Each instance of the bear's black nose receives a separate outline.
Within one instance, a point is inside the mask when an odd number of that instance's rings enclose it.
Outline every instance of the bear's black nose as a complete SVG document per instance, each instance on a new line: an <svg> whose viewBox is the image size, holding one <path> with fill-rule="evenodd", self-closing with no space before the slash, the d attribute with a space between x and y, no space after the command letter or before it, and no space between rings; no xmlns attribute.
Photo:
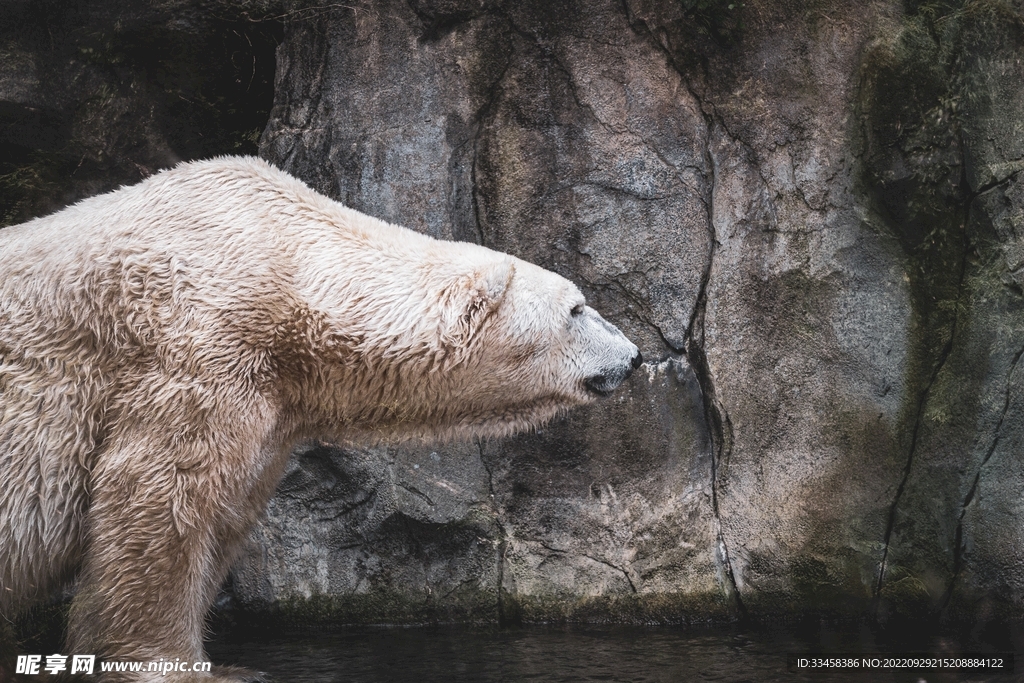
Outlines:
<svg viewBox="0 0 1024 683"><path fill-rule="evenodd" d="M643 363L643 358L642 354L639 350L631 362L632 368L636 369L640 367Z"/></svg>

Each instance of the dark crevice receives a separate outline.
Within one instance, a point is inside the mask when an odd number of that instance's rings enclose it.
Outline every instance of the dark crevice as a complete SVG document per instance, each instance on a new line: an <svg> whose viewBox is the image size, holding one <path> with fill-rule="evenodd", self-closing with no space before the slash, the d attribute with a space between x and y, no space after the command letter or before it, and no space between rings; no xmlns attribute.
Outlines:
<svg viewBox="0 0 1024 683"><path fill-rule="evenodd" d="M1020 169L1001 179L993 180L984 184L970 194L969 202L986 193L1003 185L1005 185L1016 179L1024 169Z"/></svg>
<svg viewBox="0 0 1024 683"><path fill-rule="evenodd" d="M884 579L887 560L898 507L906 487L912 468L924 412L931 390L947 359L952 349L954 336L953 331L940 353L939 359L934 368L928 382L919 399L907 457L902 476L889 512L883 540L883 552L879 567L879 573L874 594L874 611L877 616L880 605L880 600Z"/></svg>
<svg viewBox="0 0 1024 683"><path fill-rule="evenodd" d="M665 334L661 327L646 316L641 313L645 307L643 302L632 292L617 280L612 280L620 293L628 299L631 300L636 308L635 313L636 318L647 325L657 333L663 345L669 350L670 354L680 355L685 353L685 348L677 343L672 342Z"/></svg>
<svg viewBox="0 0 1024 683"><path fill-rule="evenodd" d="M513 61L511 50L508 58L503 67L501 72L489 88L486 100L482 107L477 111L473 119L474 130L472 137L472 162L470 166L470 194L474 216L474 220L479 244L486 246L484 231L485 220L479 198L478 185L479 146L481 137L485 128L485 122L492 114L498 98L498 94L502 83Z"/></svg>
<svg viewBox="0 0 1024 683"><path fill-rule="evenodd" d="M728 591L735 602L736 610L742 620L746 620L748 615L737 584L722 526L719 501L719 472L721 463L730 460L734 440L733 430L730 418L717 398L713 374L710 369L704 346L704 324L707 306L707 294L717 250L719 245L714 220L714 195L718 173L710 147L714 126L719 125L731 137L725 123L716 121L713 107L703 101L694 91L684 70L679 67L669 49L660 43L643 20L634 21L630 14L627 0L621 0L627 22L636 35L645 39L667 58L667 62L679 75L681 81L700 109L705 121L707 148L705 152L710 183L703 201L707 211L709 246L706 266L701 278L697 299L686 329L684 349L678 349L685 354L700 387L705 419L711 440L711 498L714 517L717 528L717 549L728 586Z"/></svg>
<svg viewBox="0 0 1024 683"><path fill-rule="evenodd" d="M371 491L364 497L352 503L340 506L333 514L325 514L316 517L317 521L324 522L328 522L335 521L347 515L355 510L368 504L374 503L377 498L376 491ZM279 495L290 498L292 497L279 491Z"/></svg>
<svg viewBox="0 0 1024 683"><path fill-rule="evenodd" d="M638 590L627 570L613 563L586 553L579 554L594 562L608 567L622 574L625 578L634 594L638 594ZM550 552L561 555L572 555L571 551L554 547L542 540L535 538L524 538L526 541L535 543L539 545Z"/></svg>
<svg viewBox="0 0 1024 683"><path fill-rule="evenodd" d="M953 571L946 591L941 602L940 612L945 612L952 598L953 593L962 568L965 547L963 541L963 523L968 507L974 500L982 471L994 453L1000 441L1000 433L1009 408L1013 383L1012 379L1021 358L1024 353L1024 348L1020 348L1013 357L1008 374L1003 407L998 421L995 428L992 442L979 466L971 486L964 499L958 519L955 535Z"/></svg>
<svg viewBox="0 0 1024 683"><path fill-rule="evenodd" d="M722 462L730 460L734 437L730 418L718 400L713 376L708 361L704 345L704 325L707 307L707 292L718 244L714 220L714 193L719 171L709 147L707 155L711 174L711 185L708 191L708 224L711 234L707 264L703 274L697 300L686 333L686 355L697 379L704 405L705 420L709 427L712 442L711 473L711 501L717 528L717 549L740 619L747 619L747 611L738 588L722 525L719 498L719 473ZM709 146L713 122L708 120Z"/></svg>
<svg viewBox="0 0 1024 683"><path fill-rule="evenodd" d="M545 549L551 552L558 554L569 554L569 551L563 549L557 548L539 539L535 538L524 537L523 540L529 542L535 543L539 545Z"/></svg>
<svg viewBox="0 0 1024 683"><path fill-rule="evenodd" d="M962 212L961 232L962 236L960 270L957 281L954 311L948 338L940 352L928 381L921 393L918 403L907 457L900 483L889 511L883 542L884 546L875 589L873 611L877 619L881 606L881 598L892 534L894 529L898 507L907 485L913 466L925 411L932 390L952 351L957 335L960 311L969 253L968 229L970 222L970 206L977 194L971 191L966 175L966 165L961 158L960 193L964 198ZM961 134L960 146L961 152L965 147Z"/></svg>
<svg viewBox="0 0 1024 683"><path fill-rule="evenodd" d="M925 411L931 391L952 350L956 332L956 317L953 323L949 338L942 350L927 384L921 395L918 405L907 458L902 477L889 512L884 538L884 548L879 567L879 574L874 597L874 610L877 617L892 534L895 524L897 510L908 481L913 466L916 449ZM962 268L957 300L959 302L962 293L963 273ZM964 257L966 267L966 251Z"/></svg>
<svg viewBox="0 0 1024 683"><path fill-rule="evenodd" d="M668 358L677 358L686 354L686 347L673 344L665 335L660 327L660 326L647 322L658 334L662 342L671 352L666 358L659 359L659 361Z"/></svg>
<svg viewBox="0 0 1024 683"><path fill-rule="evenodd" d="M441 602L445 600L454 593L468 585L476 583L476 578L471 578L469 579L465 579L460 582L450 590L441 595L437 600L437 602Z"/></svg>
<svg viewBox="0 0 1024 683"><path fill-rule="evenodd" d="M601 559L585 553L583 553L583 556L596 563L604 565L623 574L631 589L634 594L638 594L638 590L627 570L612 563L606 560Z"/></svg>
<svg viewBox="0 0 1024 683"><path fill-rule="evenodd" d="M488 488L491 512L494 516L499 535L497 543L496 614L499 627L505 627L514 621L507 612L505 608L504 573L506 558L509 547L509 535L505 526L502 521L495 494L493 473L484 456L484 443L481 439L477 442L481 463L487 475Z"/></svg>
<svg viewBox="0 0 1024 683"><path fill-rule="evenodd" d="M487 473L488 481L488 491L491 499L492 507L495 505L495 494L493 478L493 474L484 456L484 442L478 440L477 445L482 465Z"/></svg>
<svg viewBox="0 0 1024 683"><path fill-rule="evenodd" d="M424 7L414 0L407 0L407 4L412 11L423 24L423 30L418 40L422 43L437 42L462 25L478 17L480 13L470 10L461 10L449 12L436 12Z"/></svg>
<svg viewBox="0 0 1024 683"><path fill-rule="evenodd" d="M738 588L722 526L719 499L719 474L721 463L730 459L734 441L733 428L729 416L722 408L717 399L714 382L702 344L697 342L695 336L687 336L686 356L695 374L703 398L705 419L710 428L712 453L711 462L711 501L717 528L717 542L723 568L738 612L742 618L746 618L747 612ZM698 313L694 324L702 326L706 303L702 299L698 304Z"/></svg>
<svg viewBox="0 0 1024 683"><path fill-rule="evenodd" d="M428 506L433 507L436 505L429 496L415 487L399 481L398 486L426 502Z"/></svg>

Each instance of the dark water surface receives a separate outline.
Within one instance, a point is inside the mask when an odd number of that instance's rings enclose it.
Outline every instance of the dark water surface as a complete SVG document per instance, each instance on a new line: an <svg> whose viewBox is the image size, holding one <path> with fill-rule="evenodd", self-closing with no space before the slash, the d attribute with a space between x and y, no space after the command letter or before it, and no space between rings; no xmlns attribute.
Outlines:
<svg viewBox="0 0 1024 683"><path fill-rule="evenodd" d="M267 672L283 683L421 683L446 682L512 683L523 681L693 682L706 681L799 683L804 681L940 683L950 681L1024 681L1023 675L912 670L798 671L788 669L786 653L847 652L869 655L908 652L926 652L952 655L969 651L1012 652L1023 645L1020 626L1000 628L979 637L928 636L913 628L891 629L884 634L862 625L815 626L809 628L705 629L678 629L667 627L528 627L501 629L494 627L355 627L326 632L264 631L259 636L237 630L220 633L207 645L211 659L217 664L237 664ZM1024 654L1018 654L1017 671L1023 673Z"/></svg>

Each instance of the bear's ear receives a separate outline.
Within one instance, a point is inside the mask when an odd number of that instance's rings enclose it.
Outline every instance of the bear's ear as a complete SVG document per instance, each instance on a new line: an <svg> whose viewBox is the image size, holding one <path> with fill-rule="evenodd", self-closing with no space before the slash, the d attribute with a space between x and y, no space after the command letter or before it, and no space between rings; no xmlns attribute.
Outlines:
<svg viewBox="0 0 1024 683"><path fill-rule="evenodd" d="M460 361L465 350L483 323L500 305L515 273L515 266L509 258L480 267L468 274L460 276L443 291L441 296L440 349L446 361L446 366Z"/></svg>

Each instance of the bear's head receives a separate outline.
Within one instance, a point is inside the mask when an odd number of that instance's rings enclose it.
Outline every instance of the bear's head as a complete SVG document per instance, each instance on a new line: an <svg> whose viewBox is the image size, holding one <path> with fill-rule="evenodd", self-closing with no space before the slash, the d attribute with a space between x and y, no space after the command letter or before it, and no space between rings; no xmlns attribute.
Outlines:
<svg viewBox="0 0 1024 683"><path fill-rule="evenodd" d="M539 426L558 413L614 391L642 362L638 348L587 304L578 288L561 276L514 257L473 244L440 241L359 215L352 243L335 250L321 243L319 265L306 277L305 300L326 316L316 327L332 333L334 352L319 357L337 360L312 368L316 380L302 409L307 417L317 415L312 430L332 439L391 440L414 437L453 438L505 435ZM324 273L336 271L330 287Z"/></svg>
<svg viewBox="0 0 1024 683"><path fill-rule="evenodd" d="M484 257L486 261L456 278L442 289L439 336L442 361L437 372L443 373L465 414L451 417L457 428L466 427L474 434L504 434L526 428L534 428L562 410L610 394L643 362L638 348L587 304L579 289L563 277L522 260L506 257L494 261L492 252Z"/></svg>
<svg viewBox="0 0 1024 683"><path fill-rule="evenodd" d="M473 436L498 436L538 427L562 411L608 394L625 381L643 361L638 348L587 303L579 289L556 273L515 258L470 245L458 245L459 255L443 265L433 264L421 290L426 298L422 345L429 349L425 360L411 364L416 370L404 374L403 394L394 396L403 418L391 436L421 436L461 438Z"/></svg>

